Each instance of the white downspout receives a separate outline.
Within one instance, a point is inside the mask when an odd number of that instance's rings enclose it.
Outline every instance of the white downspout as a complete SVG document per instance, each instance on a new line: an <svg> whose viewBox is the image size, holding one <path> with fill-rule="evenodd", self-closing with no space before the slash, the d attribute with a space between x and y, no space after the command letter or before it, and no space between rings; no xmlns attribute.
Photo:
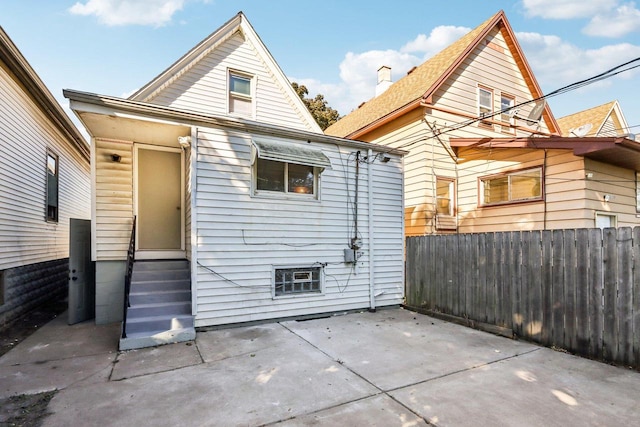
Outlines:
<svg viewBox="0 0 640 427"><path fill-rule="evenodd" d="M197 303L198 297L197 293L198 287L198 283L197 279L198 275L198 226L197 197L197 184L198 164L197 160L198 156L198 129L192 126L191 133L190 162L191 206L190 214L191 216L190 226L191 266L191 284L192 306L192 315L196 318L198 305Z"/></svg>
<svg viewBox="0 0 640 427"><path fill-rule="evenodd" d="M367 159L368 169L368 221L369 249L368 253L369 263L369 287L370 311L376 311L375 290L374 261L374 234L373 193L373 156L372 149L368 149Z"/></svg>

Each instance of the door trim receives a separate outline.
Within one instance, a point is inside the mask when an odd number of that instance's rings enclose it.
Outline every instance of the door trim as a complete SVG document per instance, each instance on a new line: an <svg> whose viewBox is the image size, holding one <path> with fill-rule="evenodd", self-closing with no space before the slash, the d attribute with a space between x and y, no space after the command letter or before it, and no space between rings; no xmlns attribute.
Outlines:
<svg viewBox="0 0 640 427"><path fill-rule="evenodd" d="M185 176L184 153L182 149L175 147L158 146L140 143L134 143L133 170L133 190L134 194L133 201L133 209L134 215L138 216L138 190L139 186L138 179L138 162L139 156L138 152L140 149L180 153L180 250L139 250L139 240L138 236L139 226L136 230L136 239L135 256L139 259L163 259L186 258L185 239Z"/></svg>

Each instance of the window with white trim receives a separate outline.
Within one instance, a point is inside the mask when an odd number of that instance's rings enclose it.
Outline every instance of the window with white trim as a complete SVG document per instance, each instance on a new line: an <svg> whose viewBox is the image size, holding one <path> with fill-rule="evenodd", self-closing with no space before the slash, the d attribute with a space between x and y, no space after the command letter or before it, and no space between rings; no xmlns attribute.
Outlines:
<svg viewBox="0 0 640 427"><path fill-rule="evenodd" d="M229 113L252 117L253 115L253 77L250 75L230 70L228 79L229 97Z"/></svg>
<svg viewBox="0 0 640 427"><path fill-rule="evenodd" d="M511 172L499 175L479 178L479 188L480 206L486 206L530 201L543 200L542 186L543 184L542 177L542 167L535 168Z"/></svg>
<svg viewBox="0 0 640 427"><path fill-rule="evenodd" d="M600 229L609 228L613 228L617 227L617 217L615 214L596 212L595 217L595 224L596 228L602 228Z"/></svg>
<svg viewBox="0 0 640 427"><path fill-rule="evenodd" d="M313 197L317 199L320 175L325 168L331 168L331 163L328 157L320 150L300 144L287 143L257 138L253 140L254 160L253 174L254 178L254 194L276 194L281 193L303 197Z"/></svg>
<svg viewBox="0 0 640 427"><path fill-rule="evenodd" d="M482 118L487 117L486 121L484 120L480 121L480 124L485 125L491 125L490 120L492 119L493 109L493 90L482 86L478 86L478 117Z"/></svg>
<svg viewBox="0 0 640 427"><path fill-rule="evenodd" d="M46 221L51 222L58 222L59 214L59 167L59 157L51 152L47 152L46 175L47 176L46 183Z"/></svg>
<svg viewBox="0 0 640 427"><path fill-rule="evenodd" d="M501 121L506 124L501 128L505 132L512 132L515 130L510 126L515 124L515 118L510 114L510 110L515 104L515 97L502 93L501 96L501 113L500 117Z"/></svg>
<svg viewBox="0 0 640 427"><path fill-rule="evenodd" d="M436 177L436 229L451 229L455 230L457 228L456 219L455 192L455 180L451 178Z"/></svg>
<svg viewBox="0 0 640 427"><path fill-rule="evenodd" d="M301 294L318 293L322 293L322 282L321 267L295 267L293 268L275 268L274 273L274 294L276 297L280 296Z"/></svg>

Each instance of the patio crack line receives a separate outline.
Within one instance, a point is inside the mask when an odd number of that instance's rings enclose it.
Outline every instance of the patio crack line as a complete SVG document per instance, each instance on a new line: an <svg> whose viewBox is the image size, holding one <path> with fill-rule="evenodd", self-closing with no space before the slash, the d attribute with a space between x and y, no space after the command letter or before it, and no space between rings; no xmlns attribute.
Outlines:
<svg viewBox="0 0 640 427"><path fill-rule="evenodd" d="M372 382L346 365L345 365L343 361L336 359L329 354L312 343L283 324L278 323L284 328L297 337L307 343L318 351L337 363L351 373L379 391L378 393L374 393L352 401L344 402L329 407L306 413L279 421L266 424L265 425L270 425L290 419L297 418L304 416L309 415L355 402L377 396L382 394L385 395L400 405L408 411L429 425L432 423L409 407L398 401L388 394L388 392L382 389Z"/></svg>
<svg viewBox="0 0 640 427"><path fill-rule="evenodd" d="M389 389L383 392L388 393L400 390L405 388L414 386L440 379L457 374L474 370L497 363L520 357L521 356L527 355L540 350L540 348L534 348L534 349L513 355L477 365L451 372L438 376L424 380L409 384Z"/></svg>

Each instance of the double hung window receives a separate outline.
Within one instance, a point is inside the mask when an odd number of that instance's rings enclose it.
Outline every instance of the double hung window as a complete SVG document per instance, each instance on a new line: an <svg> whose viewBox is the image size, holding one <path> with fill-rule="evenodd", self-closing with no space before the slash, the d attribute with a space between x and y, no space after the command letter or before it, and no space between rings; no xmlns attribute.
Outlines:
<svg viewBox="0 0 640 427"><path fill-rule="evenodd" d="M515 103L515 99L512 95L502 94L501 97L501 113L500 118L503 123L502 130L505 132L513 132L511 126L515 124L515 120L512 114L510 114L510 109L514 107Z"/></svg>
<svg viewBox="0 0 640 427"><path fill-rule="evenodd" d="M478 117L487 119L480 121L480 125L491 126L491 122L493 113L493 90L485 87L479 86L478 89Z"/></svg>
<svg viewBox="0 0 640 427"><path fill-rule="evenodd" d="M253 84L253 77L247 74L237 72L233 71L229 71L228 83L229 91L229 113L252 117L253 115L253 92L252 88Z"/></svg>

